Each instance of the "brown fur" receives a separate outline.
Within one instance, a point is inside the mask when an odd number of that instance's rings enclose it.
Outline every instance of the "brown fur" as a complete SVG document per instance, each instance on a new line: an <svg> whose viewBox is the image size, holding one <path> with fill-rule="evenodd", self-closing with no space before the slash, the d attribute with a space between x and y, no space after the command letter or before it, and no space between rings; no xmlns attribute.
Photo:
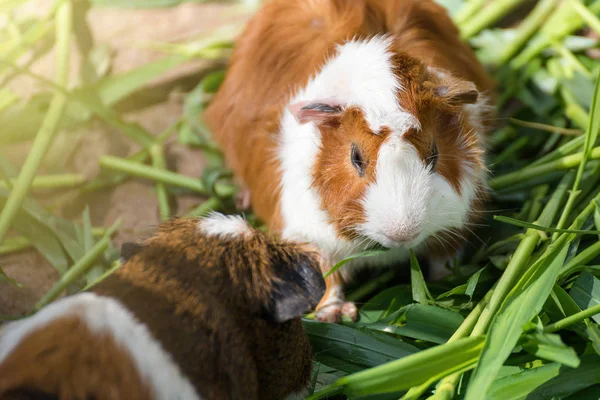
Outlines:
<svg viewBox="0 0 600 400"><path fill-rule="evenodd" d="M91 290L97 294L115 298L136 316L170 355L204 400L249 399L278 400L308 385L312 363L311 349L299 316L315 307L326 289L316 256L303 245L279 242L256 230L240 237L232 238L208 236L200 232L197 219L175 219L160 226L156 234L125 255L126 260L121 268ZM108 375L118 382L120 369L128 371L128 364L110 365L116 358L99 352L94 343L102 338L92 338L91 347L81 344L91 369L98 366L97 359L106 359L105 369L112 369L117 377ZM48 385L23 385L22 390L53 390ZM35 340L61 344L57 338L35 335ZM67 382L64 376L49 376L48 381L54 383ZM123 397L96 397L97 400L118 398L136 400L134 394ZM48 363L45 368L58 368L56 364ZM134 382L127 386L132 390L137 387Z"/></svg>
<svg viewBox="0 0 600 400"><path fill-rule="evenodd" d="M0 365L0 400L19 399L42 399L53 393L56 399L135 400L145 400L151 398L149 389L142 381L136 368L126 352L116 343L110 334L95 334L90 331L87 325L76 316L57 319L33 332L23 339L14 351ZM28 389L26 394L24 388Z"/></svg>
<svg viewBox="0 0 600 400"><path fill-rule="evenodd" d="M439 155L435 169L459 192L462 177L461 163L468 162L475 169L483 169L483 146L470 123L459 115L461 106L475 101L473 88L493 99L494 83L467 44L461 41L458 30L444 8L431 0L271 0L266 3L240 36L226 78L204 116L236 176L251 193L251 203L256 214L277 232L283 228L278 204L280 177L277 159L278 122L288 101L296 89L304 86L319 69L337 44L354 37L364 38L378 34L391 34L394 38L392 49L396 71L406 90L398 93L400 105L415 115L421 124L423 130L406 132L406 138L424 160L428 160L435 142ZM362 116L351 109L337 117L338 129L329 122L321 125L323 142L313 173L313 183L321 196L322 208L327 211L340 236L351 238L354 234L352 227L364 219L364 212L355 201L373 179L372 170L376 162L376 147L384 136L368 130ZM368 173L359 178L349 163L350 145L357 143L369 160ZM466 235L461 235L447 246L436 246L431 239L427 242L438 257L452 254ZM477 218L482 202L475 201L471 221ZM492 115L484 115L483 127L489 127ZM447 72L442 78L434 73L437 68Z"/></svg>
<svg viewBox="0 0 600 400"><path fill-rule="evenodd" d="M354 226L364 218L360 204L357 200L362 198L367 188L368 183L375 181L375 171L378 155L379 145L389 136L389 130L376 133L371 131L360 109L356 108L349 108L339 119L339 125L329 126L321 126L322 136L321 148L318 153L317 160L313 173L313 185L318 190L321 200L322 207L328 211L332 221L343 237L351 238L357 234L353 230ZM352 165L349 156L352 144L358 148L366 164L365 172L363 177L358 177L355 169Z"/></svg>

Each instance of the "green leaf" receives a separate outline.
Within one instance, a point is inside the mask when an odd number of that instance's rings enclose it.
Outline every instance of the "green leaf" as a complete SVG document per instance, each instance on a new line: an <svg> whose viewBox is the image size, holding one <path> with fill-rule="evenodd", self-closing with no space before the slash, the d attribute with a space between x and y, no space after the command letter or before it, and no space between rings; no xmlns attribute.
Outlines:
<svg viewBox="0 0 600 400"><path fill-rule="evenodd" d="M595 352L599 355L600 355L600 328L598 325L594 324L589 324L586 329L589 337L592 342L593 347Z"/></svg>
<svg viewBox="0 0 600 400"><path fill-rule="evenodd" d="M400 285L385 289L369 300L365 305L360 308L360 322L366 324L376 322L405 306L412 303L412 288L408 285Z"/></svg>
<svg viewBox="0 0 600 400"><path fill-rule="evenodd" d="M487 271L487 267L485 267L480 269L476 272L468 279L467 283L458 286L450 290L439 295L436 300L447 298L454 295L464 295L468 296L470 301L472 300L472 297L483 272Z"/></svg>
<svg viewBox="0 0 600 400"><path fill-rule="evenodd" d="M66 251L71 260L74 261L82 257L84 253L82 246L77 242L75 223L59 217L50 213L41 207L37 202L30 198L26 198L23 203L21 210L23 214L30 217L47 228L53 233L50 236L54 235ZM14 225L14 229L30 232L32 230L20 223ZM0 188L0 204L3 203L9 192ZM49 235L40 233L35 237L41 240L43 236ZM31 239L30 234L21 233Z"/></svg>
<svg viewBox="0 0 600 400"><path fill-rule="evenodd" d="M209 99L211 94L215 93L225 77L225 71L221 70L209 74L203 78L196 88L187 96L184 105L184 115L189 129L182 129L179 137L180 143L202 146L210 145L215 146L212 136L203 118L203 114L205 106Z"/></svg>
<svg viewBox="0 0 600 400"><path fill-rule="evenodd" d="M594 216L594 220L595 226L597 230L600 230L600 202L594 200L595 207Z"/></svg>
<svg viewBox="0 0 600 400"><path fill-rule="evenodd" d="M600 280L585 270L574 283L569 293L577 305L583 310L587 309L593 306L600 304ZM600 315L592 317L595 322L600 323Z"/></svg>
<svg viewBox="0 0 600 400"><path fill-rule="evenodd" d="M489 400L523 400L527 398L528 394L548 381L556 377L560 373L561 365L557 363L554 363L536 368L528 369L518 373L500 378L495 381L486 397Z"/></svg>
<svg viewBox="0 0 600 400"><path fill-rule="evenodd" d="M562 233L585 234L600 234L600 231L586 230L559 229L555 228L544 227L539 225L530 223L512 218L503 216L494 216L494 220L526 228L534 229L539 231L546 232Z"/></svg>
<svg viewBox="0 0 600 400"><path fill-rule="evenodd" d="M324 278L326 278L347 263L353 260L358 258L378 256L389 250L385 249L378 249L376 250L367 250L350 256L342 260L337 263L328 271L324 274Z"/></svg>
<svg viewBox="0 0 600 400"><path fill-rule="evenodd" d="M411 304L374 323L365 324L361 321L357 326L363 326L372 330L377 330L407 337L426 341L438 344L445 343L459 327L465 319L459 313L443 308L431 305L417 304Z"/></svg>
<svg viewBox="0 0 600 400"><path fill-rule="evenodd" d="M521 344L524 350L535 356L546 360L558 362L559 363L574 368L578 368L580 361L574 349L564 344L559 335L554 334L534 333L524 335L521 339Z"/></svg>
<svg viewBox="0 0 600 400"><path fill-rule="evenodd" d="M581 365L575 369L555 363L525 370L521 372L501 378L495 381L490 391L484 399L488 400L544 400L565 398L571 394L578 393L587 388L600 382L600 358L594 354L581 357ZM579 396L574 395L573 400L580 400ZM596 400L598 393L596 390Z"/></svg>
<svg viewBox="0 0 600 400"><path fill-rule="evenodd" d="M581 311L580 307L575 302L563 288L555 284L552 292L548 298L544 306L544 309L550 318L552 322L558 321ZM575 324L568 329L572 329L581 334L586 327L582 324Z"/></svg>
<svg viewBox="0 0 600 400"><path fill-rule="evenodd" d="M412 354L419 350L415 347L402 341L380 333L361 330L341 325L324 323L308 320L303 320L303 324L318 360L324 356L337 358L341 360L349 360L353 364L363 368L368 368L383 364Z"/></svg>
<svg viewBox="0 0 600 400"><path fill-rule="evenodd" d="M554 242L547 250L530 268L521 278L505 299L493 320L487 336L484 349L476 369L472 376L465 396L465 400L478 400L488 392L497 374L517 343L523 330L523 326L540 311L551 291L554 283L562 266L568 250L568 237L564 239Z"/></svg>
<svg viewBox="0 0 600 400"><path fill-rule="evenodd" d="M353 397L367 395L400 391L422 384L432 379L437 379L450 374L464 371L472 367L476 362L482 349L484 340L482 336L460 339L454 342L434 347L383 365L343 377L331 385L308 398L313 399L324 398L327 394L337 391L340 386L344 393Z"/></svg>
<svg viewBox="0 0 600 400"><path fill-rule="evenodd" d="M429 304L433 299L428 289L415 253L411 249L410 256L411 282L413 299L413 300L422 304Z"/></svg>
<svg viewBox="0 0 600 400"><path fill-rule="evenodd" d="M595 354L581 357L581 365L575 369L565 366L560 367L558 375L539 386L527 396L527 400L543 400L555 398L563 398L567 396L578 392L590 386L600 382L600 358Z"/></svg>
<svg viewBox="0 0 600 400"><path fill-rule="evenodd" d="M89 208L90 207L86 206L83 213L83 224L82 235L84 247L84 252L87 253L94 247L95 241L93 234L90 213ZM101 262L97 261L93 263L92 262L92 266L85 276L87 286L88 285L97 280L103 275L104 269Z"/></svg>

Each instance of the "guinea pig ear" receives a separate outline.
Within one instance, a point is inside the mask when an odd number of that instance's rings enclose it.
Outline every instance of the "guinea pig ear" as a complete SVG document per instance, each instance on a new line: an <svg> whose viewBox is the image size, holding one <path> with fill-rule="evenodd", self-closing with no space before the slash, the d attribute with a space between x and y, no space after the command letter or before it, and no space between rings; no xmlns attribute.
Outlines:
<svg viewBox="0 0 600 400"><path fill-rule="evenodd" d="M445 79L440 83L434 86L433 87L433 91L436 96L442 98L445 102L455 106L459 106L467 104L473 104L478 100L479 92L473 82L457 79Z"/></svg>
<svg viewBox="0 0 600 400"><path fill-rule="evenodd" d="M474 83L462 80L458 80L449 84L437 86L434 90L436 95L443 98L452 105L456 105L473 104L478 100L479 93Z"/></svg>
<svg viewBox="0 0 600 400"><path fill-rule="evenodd" d="M342 107L340 103L332 99L317 99L310 101L301 101L290 105L288 109L299 124L305 124L311 122L318 124L330 123L338 118L342 112Z"/></svg>
<svg viewBox="0 0 600 400"><path fill-rule="evenodd" d="M460 106L466 104L473 104L478 100L479 94L476 85L472 82L460 79L452 75L450 72L440 68L428 67L427 71L431 80L425 82L425 85L432 89L436 96L442 98L445 102L455 106Z"/></svg>
<svg viewBox="0 0 600 400"><path fill-rule="evenodd" d="M276 266L276 275L272 289L271 298L271 303L267 312L269 319L279 323L282 323L301 316L315 309L325 292L326 286L318 264L315 258L305 254L301 254Z"/></svg>
<svg viewBox="0 0 600 400"><path fill-rule="evenodd" d="M131 242L127 242L122 244L121 248L120 257L121 263L123 263L127 261L132 257L139 253L142 249L144 245L136 243Z"/></svg>

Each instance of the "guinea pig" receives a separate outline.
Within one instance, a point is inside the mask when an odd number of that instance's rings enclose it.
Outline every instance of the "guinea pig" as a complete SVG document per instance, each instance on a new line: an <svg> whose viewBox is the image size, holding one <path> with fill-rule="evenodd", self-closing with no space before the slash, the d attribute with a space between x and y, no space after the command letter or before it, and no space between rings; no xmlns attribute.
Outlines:
<svg viewBox="0 0 600 400"><path fill-rule="evenodd" d="M160 226L154 235L142 243L122 246L122 267L87 292L63 298L45 307L31 317L9 324L0 331L0 399L115 400L186 400L265 399L280 400L303 391L308 384L312 365L311 348L299 317L316 306L326 289L317 255L304 245L277 240L251 227L240 217L215 214L203 219L175 219Z"/></svg>
<svg viewBox="0 0 600 400"><path fill-rule="evenodd" d="M390 264L405 261L411 248L434 265L442 265L457 253L467 238L469 228L479 217L487 191L484 140L494 115L493 90L495 85L468 45L460 41L458 30L443 7L430 0L271 0L253 17L237 41L225 79L203 116L256 215L283 238L307 241L320 249L324 271L349 255L380 245L391 250L380 256L354 260L327 278L327 291L318 307L317 319L336 323L344 315L357 319L357 308L344 300L343 285L350 277L353 267Z"/></svg>

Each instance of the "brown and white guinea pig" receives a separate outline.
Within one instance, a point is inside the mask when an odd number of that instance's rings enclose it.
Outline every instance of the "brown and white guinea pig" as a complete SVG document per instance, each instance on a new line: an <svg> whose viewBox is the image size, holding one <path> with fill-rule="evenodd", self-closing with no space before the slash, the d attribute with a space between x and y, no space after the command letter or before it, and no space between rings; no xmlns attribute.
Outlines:
<svg viewBox="0 0 600 400"><path fill-rule="evenodd" d="M52 303L29 318L8 324L0 330L0 399L113 400L183 400L268 399L279 400L302 391L308 385L312 363L311 348L299 317L316 306L326 288L316 255L302 245L275 240L252 228L241 218L214 214L204 219L175 219L160 226L155 234L140 245L124 246L122 267L87 293L77 294Z"/></svg>
<svg viewBox="0 0 600 400"><path fill-rule="evenodd" d="M469 47L459 39L459 33L445 9L430 0L272 0L267 2L240 35L225 79L204 116L256 214L284 237L310 242L320 249L325 270L341 259L376 244L393 249L382 256L354 261L348 265L383 265L404 260L412 248L439 265L455 254L465 241L469 226L477 219L486 192L483 138L493 116L492 95L494 84ZM356 306L344 301L342 286L351 269L346 266L326 280L327 290L316 315L321 321L338 321L342 314L357 318Z"/></svg>

